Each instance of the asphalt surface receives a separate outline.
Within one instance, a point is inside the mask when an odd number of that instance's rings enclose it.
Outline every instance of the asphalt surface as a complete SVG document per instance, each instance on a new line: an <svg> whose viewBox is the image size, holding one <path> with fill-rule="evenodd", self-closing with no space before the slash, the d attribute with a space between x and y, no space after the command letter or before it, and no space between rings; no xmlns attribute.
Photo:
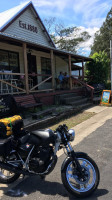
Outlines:
<svg viewBox="0 0 112 200"><path fill-rule="evenodd" d="M88 136L81 142L77 145L73 147L75 151L80 151L88 153L88 155L94 159L98 166L100 171L100 183L98 188L95 193L89 197L85 199L90 200L112 200L112 119L108 119L103 125L98 128ZM44 180L43 180L39 177L38 176L28 177L18 182L16 186L10 186L9 191L7 187L6 193L5 188L2 184L1 190L4 190L5 194L0 198L3 200L16 200L22 198L20 199L35 200L68 200L73 200L77 199L77 198L69 194L65 189L61 181L61 171L60 171L62 163L66 156L64 154L59 157L58 162L54 170L50 175L46 176L45 182Z"/></svg>

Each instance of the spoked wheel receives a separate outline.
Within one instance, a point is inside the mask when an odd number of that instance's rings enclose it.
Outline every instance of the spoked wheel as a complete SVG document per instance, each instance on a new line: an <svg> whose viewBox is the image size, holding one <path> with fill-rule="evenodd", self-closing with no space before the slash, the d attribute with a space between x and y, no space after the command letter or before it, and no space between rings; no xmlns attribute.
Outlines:
<svg viewBox="0 0 112 200"><path fill-rule="evenodd" d="M0 183L7 184L9 184L15 181L19 178L20 174L11 172L2 168L0 168ZM1 157L0 156L0 161L4 161L5 160Z"/></svg>
<svg viewBox="0 0 112 200"><path fill-rule="evenodd" d="M65 164L65 165L62 171L62 181L65 187L69 192L78 197L84 197L88 196L93 192L95 191L99 183L100 176L98 168L95 162L89 157L85 155L81 155L83 156L78 156L78 158L77 158L82 168L82 174L79 173L77 169L73 166L73 162L72 158L69 158Z"/></svg>

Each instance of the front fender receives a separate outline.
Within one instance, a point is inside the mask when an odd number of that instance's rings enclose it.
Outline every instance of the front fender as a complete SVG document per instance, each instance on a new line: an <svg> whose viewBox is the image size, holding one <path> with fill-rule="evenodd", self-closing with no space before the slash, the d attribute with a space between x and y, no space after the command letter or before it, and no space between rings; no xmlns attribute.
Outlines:
<svg viewBox="0 0 112 200"><path fill-rule="evenodd" d="M69 157L66 157L62 164L61 169L62 172L64 168L64 167L70 158L72 162L73 158L71 156L67 156ZM88 156L86 153L82 152L75 152L76 159L77 158L80 156L86 156L84 157Z"/></svg>
<svg viewBox="0 0 112 200"><path fill-rule="evenodd" d="M80 156L88 156L88 154L83 152L75 152L77 158Z"/></svg>

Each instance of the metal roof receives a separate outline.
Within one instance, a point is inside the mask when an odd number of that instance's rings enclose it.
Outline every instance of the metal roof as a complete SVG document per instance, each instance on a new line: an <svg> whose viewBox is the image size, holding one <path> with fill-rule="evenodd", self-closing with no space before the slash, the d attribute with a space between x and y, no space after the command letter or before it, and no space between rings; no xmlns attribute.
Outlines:
<svg viewBox="0 0 112 200"><path fill-rule="evenodd" d="M44 31L45 29L45 34L46 32L47 36L52 44L53 47L56 48L54 43L45 27L34 6L32 2L30 1L28 2L27 2L15 7L4 12L0 13L0 31L3 32L4 32L5 29L18 17L29 7L31 7L36 15L37 19L39 19L40 22L43 28Z"/></svg>
<svg viewBox="0 0 112 200"><path fill-rule="evenodd" d="M24 3L11 9L5 11L1 13L0 14L0 31L8 24L20 13L23 11L21 10L23 10L29 5L30 5L31 2L27 2L25 3Z"/></svg>
<svg viewBox="0 0 112 200"><path fill-rule="evenodd" d="M77 63L82 61L86 62L87 61L92 61L92 59L90 58L75 54L71 52L67 52L56 48L55 45L46 29L37 12L31 1L24 3L11 9L4 12L0 13L0 38L2 38L8 40L9 42L13 41L21 43L25 42L26 43L29 45L31 45L33 49L34 48L43 49L47 51L49 50L53 50L55 54L60 56L64 58L65 56L70 55L72 56L72 62L76 61L75 62ZM32 41L27 41L27 39L25 38L19 37L15 35L9 34L3 31L13 22L13 21L25 11L30 5L33 9L43 27L53 46L53 47L44 46Z"/></svg>

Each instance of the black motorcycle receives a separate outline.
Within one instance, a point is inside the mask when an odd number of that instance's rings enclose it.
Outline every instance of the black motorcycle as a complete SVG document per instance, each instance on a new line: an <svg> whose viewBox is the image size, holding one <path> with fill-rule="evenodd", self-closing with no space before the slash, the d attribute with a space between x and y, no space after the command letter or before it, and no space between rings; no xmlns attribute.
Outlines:
<svg viewBox="0 0 112 200"><path fill-rule="evenodd" d="M63 147L66 151L67 156L62 165L61 170L61 176L63 184L68 191L74 195L78 197L84 197L88 196L95 191L99 183L100 177L99 171L97 166L95 162L85 153L81 152L74 152L74 151L69 142L74 140L75 134L73 129L68 130L67 125L61 125L54 131L50 130L52 129L34 131L30 132L25 131L21 131L21 134L14 134L6 139L0 140L0 182L8 184L13 182L19 178L20 174L27 175L39 175L42 177L51 173L55 166L57 162L57 157L56 153Z"/></svg>

